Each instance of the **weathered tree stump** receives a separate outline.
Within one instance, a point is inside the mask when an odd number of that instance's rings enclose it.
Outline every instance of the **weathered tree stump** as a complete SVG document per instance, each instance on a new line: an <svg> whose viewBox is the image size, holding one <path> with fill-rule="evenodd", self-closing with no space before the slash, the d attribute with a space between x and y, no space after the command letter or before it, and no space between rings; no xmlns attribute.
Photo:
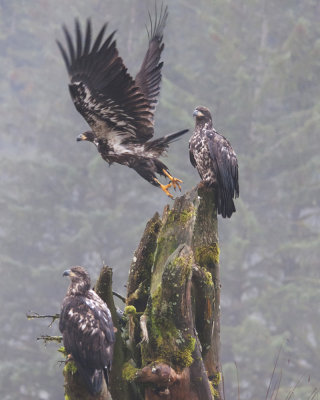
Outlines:
<svg viewBox="0 0 320 400"><path fill-rule="evenodd" d="M164 399L223 399L221 380L220 351L220 299L219 254L214 190L201 186L176 199L172 208L166 207L161 220L157 213L148 223L130 269L127 298L127 311L131 313L128 328L132 351L132 358L124 369L124 377L133 382L149 383L144 388L145 400Z"/></svg>
<svg viewBox="0 0 320 400"><path fill-rule="evenodd" d="M167 205L161 219L158 213L148 222L130 268L125 313L126 327L121 330L112 297L112 271L107 266L103 268L95 288L97 292L107 303L112 313L117 338L109 388L113 400L156 400L160 399L177 400L223 400L220 359L220 297L219 254L215 198L213 190L200 185L190 192L176 199L171 210ZM65 388L69 400L111 400L106 387L99 396L93 397L87 394L76 374L68 373L68 365L65 369Z"/></svg>

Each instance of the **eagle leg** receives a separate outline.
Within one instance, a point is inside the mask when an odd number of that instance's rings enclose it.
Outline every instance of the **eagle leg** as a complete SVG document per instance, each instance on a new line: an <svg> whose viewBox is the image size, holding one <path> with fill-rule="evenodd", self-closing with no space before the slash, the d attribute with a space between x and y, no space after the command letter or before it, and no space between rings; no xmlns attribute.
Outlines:
<svg viewBox="0 0 320 400"><path fill-rule="evenodd" d="M170 182L172 185L175 191L177 186L181 192L181 187L180 183L183 183L183 181L177 178L172 177L165 169L163 169L163 173L168 177L171 182Z"/></svg>
<svg viewBox="0 0 320 400"><path fill-rule="evenodd" d="M165 185L161 184L158 179L154 178L153 178L154 180L166 194L166 195L172 199L173 199L173 196L168 190L172 185L171 181L169 184Z"/></svg>

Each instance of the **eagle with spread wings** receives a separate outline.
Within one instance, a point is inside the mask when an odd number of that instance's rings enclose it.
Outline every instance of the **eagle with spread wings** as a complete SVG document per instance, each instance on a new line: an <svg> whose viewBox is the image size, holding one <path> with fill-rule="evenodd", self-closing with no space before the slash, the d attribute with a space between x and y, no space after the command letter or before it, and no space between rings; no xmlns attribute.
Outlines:
<svg viewBox="0 0 320 400"><path fill-rule="evenodd" d="M65 271L62 276L69 276L71 281L62 305L59 322L59 328L63 336L63 341L65 349L69 356L74 360L80 375L84 381L90 393L95 394L101 392L104 378L108 386L109 374L111 369L115 337L113 323L110 311L106 304L94 291L90 289L90 278L86 270L82 267L77 266Z"/></svg>
<svg viewBox="0 0 320 400"><path fill-rule="evenodd" d="M238 169L238 164L237 157L229 141L223 136L218 133L213 127L211 114L208 108L199 105L194 111L193 115L196 119L195 128L194 132L189 141L189 152L191 164L196 168L203 182L209 186L215 186L217 189L217 206L218 214L221 214L223 218L229 217L236 211L233 199L239 196Z"/></svg>
<svg viewBox="0 0 320 400"><path fill-rule="evenodd" d="M75 39L74 43L67 28L63 27L67 45L67 50L57 41L60 51L65 62L70 79L69 89L74 105L92 129L76 137L78 141L86 140L95 144L103 159L109 164L118 163L133 168L136 172L150 183L161 188L169 197L173 198L168 189L172 186L181 190L181 180L173 177L164 163L158 158L168 150L169 144L188 131L186 129L152 140L154 132L154 114L160 91L161 75L163 63L159 61L164 47L163 38L163 32L168 15L167 7L162 7L159 16L156 9L155 21L150 17L149 45L139 71L134 80L129 74L117 50L113 32L106 39L104 36L107 24L103 25L92 46L92 29L90 20L87 21L85 33L83 36L78 19L75 23ZM170 179L169 184L164 185L159 182L157 174Z"/></svg>

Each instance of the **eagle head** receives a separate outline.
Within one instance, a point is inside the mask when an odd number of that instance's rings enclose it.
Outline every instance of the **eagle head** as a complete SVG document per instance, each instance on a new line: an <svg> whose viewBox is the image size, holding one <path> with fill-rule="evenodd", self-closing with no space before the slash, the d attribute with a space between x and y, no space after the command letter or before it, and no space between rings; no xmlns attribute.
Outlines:
<svg viewBox="0 0 320 400"><path fill-rule="evenodd" d="M209 109L203 106L200 106L196 107L193 113L193 116L196 117L196 122L207 122L212 121L211 113L210 113Z"/></svg>
<svg viewBox="0 0 320 400"><path fill-rule="evenodd" d="M87 131L77 136L76 140L79 141L86 141L95 142L96 138L94 133L91 131Z"/></svg>
<svg viewBox="0 0 320 400"><path fill-rule="evenodd" d="M66 270L63 272L63 276L67 276L71 279L70 285L68 290L69 294L72 294L83 293L89 290L90 288L90 277L86 270L83 267L79 266L75 266L70 269Z"/></svg>

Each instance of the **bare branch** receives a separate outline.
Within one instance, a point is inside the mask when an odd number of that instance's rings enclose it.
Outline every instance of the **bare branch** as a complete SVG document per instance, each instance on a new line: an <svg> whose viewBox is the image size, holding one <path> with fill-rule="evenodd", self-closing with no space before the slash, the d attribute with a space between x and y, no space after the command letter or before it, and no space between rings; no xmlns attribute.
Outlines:
<svg viewBox="0 0 320 400"><path fill-rule="evenodd" d="M51 318L52 320L48 327L51 327L55 321L55 320L60 318L60 314L58 313L57 313L53 315L40 315L39 313L33 312L31 310L30 314L26 314L26 316L28 320L35 319L40 319Z"/></svg>
<svg viewBox="0 0 320 400"><path fill-rule="evenodd" d="M44 335L39 336L41 337L37 337L37 340L43 340L46 345L48 342L52 342L52 341L54 342L61 343L63 338L61 337L63 336L56 336Z"/></svg>

